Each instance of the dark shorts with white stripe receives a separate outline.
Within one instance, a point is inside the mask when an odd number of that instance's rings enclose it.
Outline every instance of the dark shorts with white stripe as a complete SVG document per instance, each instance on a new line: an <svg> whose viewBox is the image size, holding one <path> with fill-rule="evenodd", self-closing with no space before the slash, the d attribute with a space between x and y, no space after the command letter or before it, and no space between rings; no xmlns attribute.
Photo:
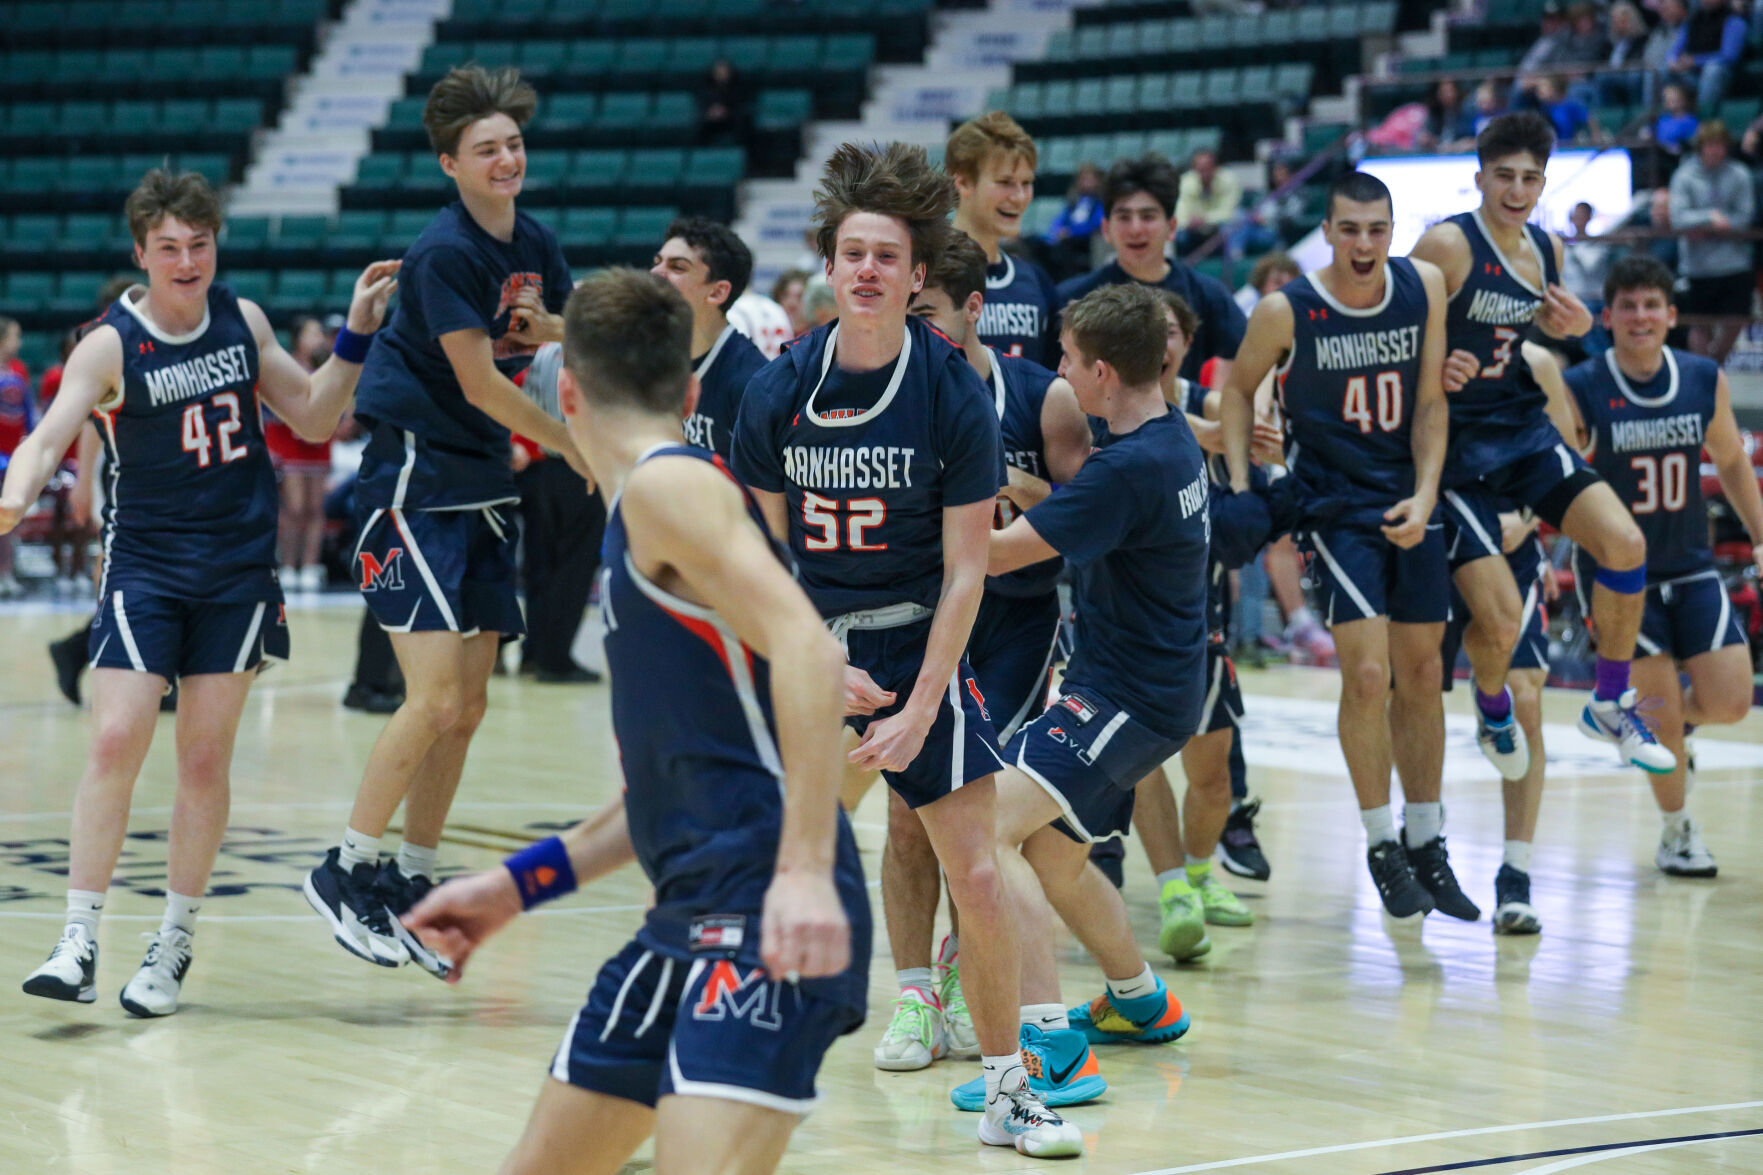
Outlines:
<svg viewBox="0 0 1763 1175"><path fill-rule="evenodd" d="M107 592L101 600L90 630L88 649L92 668L114 668L158 674L169 682L185 676L250 671L267 659L286 660L289 654L289 635L281 598L240 602L213 602L158 596L118 589Z"/></svg>
<svg viewBox="0 0 1763 1175"><path fill-rule="evenodd" d="M673 1094L737 1101L796 1114L807 1114L818 1100L814 1082L825 1053L838 1037L862 1025L864 1009L825 995L829 982L772 980L761 969L710 955L686 960L663 955L634 940L602 967L585 1003L570 1024L549 1070L555 1079L583 1089L653 1107L661 1097Z"/></svg>
<svg viewBox="0 0 1763 1175"><path fill-rule="evenodd" d="M1715 568L1654 583L1647 587L1641 627L1636 639L1636 657L1668 654L1679 662L1732 645L1748 643L1746 636L1731 606L1731 599ZM1590 595L1597 565L1580 550L1575 557L1576 590L1585 615L1590 615Z"/></svg>
<svg viewBox="0 0 1763 1175"><path fill-rule="evenodd" d="M1315 555L1310 567L1319 585L1325 617L1329 626L1382 616L1396 623L1438 623L1447 620L1449 609L1449 572L1446 562L1444 528L1436 519L1429 525L1420 544L1403 550L1386 539L1374 521L1358 519L1326 523L1300 536L1301 545Z"/></svg>
<svg viewBox="0 0 1763 1175"><path fill-rule="evenodd" d="M1006 743L1023 724L1038 715L1046 705L1060 620L1060 609L1056 590L1034 597L1010 597L987 591L983 596L970 638L967 655L1000 741Z"/></svg>
<svg viewBox="0 0 1763 1175"><path fill-rule="evenodd" d="M516 592L516 506L507 504L454 510L409 510L397 508L357 511L361 534L352 565L365 601L377 622L386 632L454 631L466 636L493 631L513 638L526 631Z"/></svg>
<svg viewBox="0 0 1763 1175"><path fill-rule="evenodd" d="M1453 573L1468 562L1502 553L1500 546L1499 502L1505 500L1527 508L1557 530L1571 505L1586 488L1602 480L1566 442L1558 442L1551 447L1526 454L1472 482L1442 492L1440 504L1445 518L1449 564Z"/></svg>
<svg viewBox="0 0 1763 1175"><path fill-rule="evenodd" d="M1234 665L1221 641L1207 644L1206 672L1207 691L1197 736L1239 727L1244 709L1241 691Z"/></svg>
<svg viewBox="0 0 1763 1175"><path fill-rule="evenodd" d="M1146 775L1179 752L1188 739L1163 736L1139 723L1112 701L1090 687L1078 685L1067 689L1043 714L1019 731L1006 748L1005 759L1030 777L1058 804L1063 815L1052 825L1073 840L1089 843L1124 834L1130 826L1136 786Z"/></svg>
<svg viewBox="0 0 1763 1175"><path fill-rule="evenodd" d="M1529 584L1520 584L1522 607L1520 635L1512 653L1510 668L1520 670L1549 670L1548 618L1546 604L1541 600L1541 584L1534 581ZM1444 690L1449 693L1453 687L1456 663L1461 650L1463 633L1473 617L1462 597L1453 589L1450 617L1441 644Z"/></svg>

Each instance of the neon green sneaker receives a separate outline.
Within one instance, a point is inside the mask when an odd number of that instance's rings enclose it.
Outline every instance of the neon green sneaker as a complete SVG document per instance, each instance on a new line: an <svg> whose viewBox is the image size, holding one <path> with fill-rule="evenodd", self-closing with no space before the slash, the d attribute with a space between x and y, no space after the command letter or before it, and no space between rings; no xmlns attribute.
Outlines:
<svg viewBox="0 0 1763 1175"><path fill-rule="evenodd" d="M1164 884L1160 897L1161 924L1158 942L1161 950L1179 962L1197 958L1210 950L1211 945L1206 936L1204 911L1200 895L1185 879L1172 879Z"/></svg>
<svg viewBox="0 0 1763 1175"><path fill-rule="evenodd" d="M950 938L945 936L932 969L937 997L942 1004L944 1036L948 1057L960 1059L977 1059L982 1055L960 982L958 952L951 948Z"/></svg>
<svg viewBox="0 0 1763 1175"><path fill-rule="evenodd" d="M935 997L915 987L903 990L896 1001L893 1017L882 1039L874 1048L874 1064L879 1070L908 1071L926 1068L946 1052L941 1010L934 1002Z"/></svg>
<svg viewBox="0 0 1763 1175"><path fill-rule="evenodd" d="M1204 920L1207 924L1238 927L1253 925L1254 915L1233 892L1226 887L1215 877L1208 873L1200 882L1196 888L1203 908Z"/></svg>

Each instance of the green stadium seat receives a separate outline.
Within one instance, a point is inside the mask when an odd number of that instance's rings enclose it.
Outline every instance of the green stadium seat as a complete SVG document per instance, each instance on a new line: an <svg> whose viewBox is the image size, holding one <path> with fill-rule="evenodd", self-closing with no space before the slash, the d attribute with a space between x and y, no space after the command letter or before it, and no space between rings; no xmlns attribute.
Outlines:
<svg viewBox="0 0 1763 1175"><path fill-rule="evenodd" d="M46 309L54 293L55 277L54 273L34 272L14 272L6 276L5 303L9 311L20 313L36 313ZM15 227L12 231L14 241L22 236Z"/></svg>
<svg viewBox="0 0 1763 1175"><path fill-rule="evenodd" d="M605 39L579 39L570 42L568 70L572 76L598 81L609 73L617 53L617 42Z"/></svg>
<svg viewBox="0 0 1763 1175"><path fill-rule="evenodd" d="M385 236L380 247L384 248L392 242L400 253L417 238L433 218L433 210L426 209L398 209L393 211L388 218Z"/></svg>
<svg viewBox="0 0 1763 1175"><path fill-rule="evenodd" d="M1294 45L1297 41L1297 14L1290 10L1283 9L1265 14L1261 30L1261 44L1275 48Z"/></svg>
<svg viewBox="0 0 1763 1175"><path fill-rule="evenodd" d="M651 84L661 76L669 50L668 40L657 38L633 38L622 41L618 54L612 63L611 73L625 83Z"/></svg>
<svg viewBox="0 0 1763 1175"><path fill-rule="evenodd" d="M690 37L673 40L660 73L677 83L682 80L696 81L703 77L718 58L719 52L716 40L710 37Z"/></svg>
<svg viewBox="0 0 1763 1175"><path fill-rule="evenodd" d="M354 209L340 212L335 223L326 234L325 249L344 249L371 250L376 248L386 229L386 216L379 210Z"/></svg>
<svg viewBox="0 0 1763 1175"><path fill-rule="evenodd" d="M1326 11L1327 17L1328 37L1333 40L1349 40L1357 38L1360 34L1359 26L1360 14L1358 5L1341 4L1329 7Z"/></svg>
<svg viewBox="0 0 1763 1175"><path fill-rule="evenodd" d="M786 76L813 70L816 64L822 61L823 43L820 37L806 35L793 34L770 37L766 73L770 76Z"/></svg>
<svg viewBox="0 0 1763 1175"><path fill-rule="evenodd" d="M1046 42L1042 59L1052 62L1063 62L1075 58L1074 32L1068 29L1060 29L1051 33Z"/></svg>
<svg viewBox="0 0 1763 1175"><path fill-rule="evenodd" d="M1040 170L1053 175L1064 176L1075 174L1081 162L1078 140L1070 135L1044 138L1041 143L1042 153L1040 160Z"/></svg>
<svg viewBox="0 0 1763 1175"><path fill-rule="evenodd" d="M1021 228L1022 237L1035 237L1044 235L1048 228L1063 206L1063 201L1058 197L1039 197L1032 201L1025 211Z"/></svg>
<svg viewBox="0 0 1763 1175"><path fill-rule="evenodd" d="M761 91L755 110L755 124L761 130L772 130L786 129L797 126L809 120L813 114L813 96L811 91L796 89L781 90L769 89Z"/></svg>
<svg viewBox="0 0 1763 1175"><path fill-rule="evenodd" d="M1138 23L1138 46L1120 55L1125 57L1146 56L1160 56L1182 51L1188 47L1175 40L1175 21L1153 20Z"/></svg>
<svg viewBox="0 0 1763 1175"><path fill-rule="evenodd" d="M38 191L47 192L59 189L65 172L65 164L62 159L53 157L26 157L13 160L10 182L11 189L18 191Z"/></svg>
<svg viewBox="0 0 1763 1175"><path fill-rule="evenodd" d="M613 244L621 247L634 248L659 246L668 227L678 214L677 208L668 207L625 207L620 213L618 227L613 236Z"/></svg>
<svg viewBox="0 0 1763 1175"><path fill-rule="evenodd" d="M210 128L211 108L208 102L198 99L166 99L159 104L159 126L168 131L184 134Z"/></svg>
<svg viewBox="0 0 1763 1175"><path fill-rule="evenodd" d="M55 295L51 298L48 307L51 312L72 315L87 315L96 305L101 288L110 275L104 271L64 271L59 274Z"/></svg>
<svg viewBox="0 0 1763 1175"><path fill-rule="evenodd" d="M1074 101L1067 112L1085 118L1100 118L1105 112L1105 85L1103 80L1098 78L1088 78L1077 82L1074 92Z"/></svg>
<svg viewBox="0 0 1763 1175"><path fill-rule="evenodd" d="M221 98L215 100L211 128L222 133L248 133L258 128L263 120L263 106L258 100L250 98Z"/></svg>
<svg viewBox="0 0 1763 1175"><path fill-rule="evenodd" d="M58 135L73 138L82 138L98 135L109 126L109 114L105 103L94 101L69 101L60 105L55 124L55 130Z"/></svg>
<svg viewBox="0 0 1763 1175"><path fill-rule="evenodd" d="M614 92L605 95L596 124L599 129L629 133L642 126L649 115L652 103L652 96L645 92Z"/></svg>
<svg viewBox="0 0 1763 1175"><path fill-rule="evenodd" d="M1359 7L1358 36L1387 36L1395 32L1398 14L1398 5L1390 0L1380 0Z"/></svg>
<svg viewBox="0 0 1763 1175"><path fill-rule="evenodd" d="M199 50L193 48L175 47L161 47L153 50L148 76L159 80L179 80L199 77L200 59Z"/></svg>
<svg viewBox="0 0 1763 1175"><path fill-rule="evenodd" d="M868 68L873 62L876 54L876 38L871 33L830 35L826 38L822 49L821 60L824 67L830 70L845 71Z"/></svg>
<svg viewBox="0 0 1763 1175"><path fill-rule="evenodd" d="M569 44L565 41L543 39L527 41L521 47L520 66L523 76L538 82L547 82L558 75L567 72L569 65Z"/></svg>
<svg viewBox="0 0 1763 1175"><path fill-rule="evenodd" d="M1294 35L1296 41L1308 43L1328 40L1328 11L1324 6L1312 3L1304 5L1298 10Z"/></svg>
<svg viewBox="0 0 1763 1175"><path fill-rule="evenodd" d="M485 40L472 43L471 57L486 68L496 69L518 65L521 51L520 43L512 40Z"/></svg>
<svg viewBox="0 0 1763 1175"><path fill-rule="evenodd" d="M1164 129L1150 132L1146 137L1145 152L1159 154L1166 159L1175 160L1185 157L1186 136L1184 131L1175 129Z"/></svg>
<svg viewBox="0 0 1763 1175"><path fill-rule="evenodd" d="M764 72L770 50L767 39L761 36L734 36L724 38L721 44L722 55L739 71L750 77Z"/></svg>
<svg viewBox="0 0 1763 1175"><path fill-rule="evenodd" d="M1112 135L1107 133L1093 133L1080 136L1077 140L1077 152L1080 162L1094 163L1105 169L1112 161Z"/></svg>
<svg viewBox="0 0 1763 1175"><path fill-rule="evenodd" d="M663 92L655 95L653 106L646 122L651 129L659 131L689 131L696 127L699 121L696 101L692 93L683 92Z"/></svg>
<svg viewBox="0 0 1763 1175"><path fill-rule="evenodd" d="M430 45L424 50L418 72L423 75L440 75L457 65L463 64L468 54L468 47L455 42L440 42Z"/></svg>
<svg viewBox="0 0 1763 1175"><path fill-rule="evenodd" d="M603 247L611 241L616 231L619 213L616 208L571 208L564 211L562 238L564 244L589 247Z"/></svg>
<svg viewBox="0 0 1763 1175"><path fill-rule="evenodd" d="M1103 108L1106 115L1112 118L1117 118L1132 114L1136 110L1138 77L1131 75L1122 75L1108 78L1104 86Z"/></svg>
<svg viewBox="0 0 1763 1175"><path fill-rule="evenodd" d="M1043 113L1047 117L1057 117L1066 115L1072 110L1075 99L1075 83L1069 80L1058 80L1045 83L1045 93Z"/></svg>
<svg viewBox="0 0 1763 1175"><path fill-rule="evenodd" d="M1045 84L1038 82L1022 82L1013 87L1009 104L1010 111L1019 119L1036 119L1041 117L1045 110Z"/></svg>
<svg viewBox="0 0 1763 1175"><path fill-rule="evenodd" d="M116 221L113 216L103 213L70 213L65 218L62 225L61 246L65 249L88 251L99 251L105 248L111 237Z"/></svg>
<svg viewBox="0 0 1763 1175"><path fill-rule="evenodd" d="M209 45L198 49L198 67L201 77L207 82L227 80L245 76L247 72L247 56L245 47L233 45Z"/></svg>
<svg viewBox="0 0 1763 1175"><path fill-rule="evenodd" d="M1245 96L1241 86L1241 76L1236 70L1224 69L1207 71L1205 83L1205 103L1215 108L1236 106Z"/></svg>
<svg viewBox="0 0 1763 1175"><path fill-rule="evenodd" d="M560 207L547 207L541 206L522 209L533 219L561 237L562 226L565 210Z"/></svg>
<svg viewBox="0 0 1763 1175"><path fill-rule="evenodd" d="M270 220L264 217L229 217L225 223L222 244L223 248L260 249L266 246L270 237Z"/></svg>
<svg viewBox="0 0 1763 1175"><path fill-rule="evenodd" d="M275 294L270 302L278 313L320 309L323 305L329 282L328 272L321 270L287 269L277 274Z"/></svg>
<svg viewBox="0 0 1763 1175"><path fill-rule="evenodd" d="M1204 104L1205 82L1205 74L1193 71L1187 71L1173 75L1170 94L1170 104L1172 108L1184 110L1198 108Z"/></svg>
<svg viewBox="0 0 1763 1175"><path fill-rule="evenodd" d="M542 129L548 131L575 131L591 126L598 115L600 99L598 94L565 92L557 94L545 103L539 122Z"/></svg>
<svg viewBox="0 0 1763 1175"><path fill-rule="evenodd" d="M571 187L580 190L612 190L622 185L627 165L627 153L621 150L580 150L575 154L571 176Z"/></svg>
<svg viewBox="0 0 1763 1175"><path fill-rule="evenodd" d="M255 79L282 79L294 73L298 67L298 50L292 45L254 45L249 50L246 76Z"/></svg>
<svg viewBox="0 0 1763 1175"><path fill-rule="evenodd" d="M1301 101L1305 100L1309 97L1314 77L1314 66L1307 62L1281 64L1275 71L1273 86L1274 91L1279 97Z"/></svg>
<svg viewBox="0 0 1763 1175"><path fill-rule="evenodd" d="M1104 57L1107 51L1108 28L1104 25L1085 25L1076 29L1073 38L1071 55L1076 61L1093 61Z"/></svg>
<svg viewBox="0 0 1763 1175"><path fill-rule="evenodd" d="M563 186L571 169L571 155L568 150L532 150L527 152L525 177L523 183L523 194L539 195L553 192Z"/></svg>
<svg viewBox="0 0 1763 1175"><path fill-rule="evenodd" d="M227 155L220 153L186 153L178 155L178 168L183 171L199 173L206 177L212 185L219 187L229 182L231 170L230 160Z"/></svg>
<svg viewBox="0 0 1763 1175"><path fill-rule="evenodd" d="M673 148L633 150L629 153L625 185L649 189L668 189L676 187L682 182L686 160L685 151Z"/></svg>
<svg viewBox="0 0 1763 1175"><path fill-rule="evenodd" d="M405 173L405 157L400 153L382 153L365 156L359 161L355 181L356 186L372 190L389 190L399 187Z"/></svg>
<svg viewBox="0 0 1763 1175"><path fill-rule="evenodd" d="M1253 48L1262 44L1262 20L1259 14L1242 14L1231 18L1227 44L1235 48Z"/></svg>
<svg viewBox="0 0 1763 1175"><path fill-rule="evenodd" d="M685 186L697 188L731 188L740 182L745 173L745 152L737 147L697 148L690 153L683 179Z"/></svg>
<svg viewBox="0 0 1763 1175"><path fill-rule="evenodd" d="M329 231L329 221L325 216L282 216L279 222L276 235L277 248L304 251L320 249Z"/></svg>

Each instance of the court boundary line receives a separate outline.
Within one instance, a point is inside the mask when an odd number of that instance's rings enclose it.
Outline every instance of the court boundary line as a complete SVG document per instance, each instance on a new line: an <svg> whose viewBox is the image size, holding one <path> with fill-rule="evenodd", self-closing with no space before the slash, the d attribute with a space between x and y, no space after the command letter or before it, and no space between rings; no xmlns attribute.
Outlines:
<svg viewBox="0 0 1763 1175"><path fill-rule="evenodd" d="M1434 1175L1438 1173L1569 1156L1583 1156L1564 1164L1556 1164L1533 1170L1529 1175L1541 1175L1615 1157L1692 1145L1704 1142L1759 1136L1763 1134L1763 1127L1742 1130L1613 1143L1607 1143L1505 1156L1452 1162L1385 1172L1380 1175Z"/></svg>
<svg viewBox="0 0 1763 1175"><path fill-rule="evenodd" d="M1259 1165L1274 1162L1406 1145L1414 1143L1582 1125L1641 1120L1694 1114L1763 1108L1763 1100L1757 1100L1553 1120L1479 1127L1324 1146L1136 1172L1132 1175L1179 1175Z"/></svg>

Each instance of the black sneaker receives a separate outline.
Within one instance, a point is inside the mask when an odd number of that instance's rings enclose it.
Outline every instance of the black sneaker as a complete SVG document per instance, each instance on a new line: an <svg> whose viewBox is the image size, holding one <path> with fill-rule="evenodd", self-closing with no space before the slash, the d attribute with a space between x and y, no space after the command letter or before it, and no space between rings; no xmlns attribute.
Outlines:
<svg viewBox="0 0 1763 1175"><path fill-rule="evenodd" d="M1387 840L1371 847L1368 853L1368 865L1386 911L1392 919L1402 922L1418 921L1434 908L1433 897L1416 881L1415 871L1400 842Z"/></svg>
<svg viewBox="0 0 1763 1175"><path fill-rule="evenodd" d="M572 663L561 669L535 667L532 676L534 681L543 684L597 684L603 680L603 676L597 671Z"/></svg>
<svg viewBox="0 0 1763 1175"><path fill-rule="evenodd" d="M81 703L80 677L87 665L88 636L84 630L47 646L54 667L57 685L64 697L72 704L78 707Z"/></svg>
<svg viewBox="0 0 1763 1175"><path fill-rule="evenodd" d="M1093 842L1090 851L1090 859L1117 890L1123 888L1125 851L1123 838L1113 837L1106 840Z"/></svg>
<svg viewBox="0 0 1763 1175"><path fill-rule="evenodd" d="M1435 908L1441 912L1461 920L1473 922L1479 920L1481 911L1478 906L1463 893L1450 865L1444 836L1439 835L1420 847L1408 847L1406 851L1417 881L1432 897Z"/></svg>
<svg viewBox="0 0 1763 1175"><path fill-rule="evenodd" d="M1494 933L1518 935L1538 934L1541 928L1540 917L1530 902L1530 879L1528 873L1503 863L1497 873L1495 880L1496 908L1493 918Z"/></svg>
<svg viewBox="0 0 1763 1175"><path fill-rule="evenodd" d="M420 938L401 924L401 917L422 900L434 887L435 883L429 878L419 875L406 877L394 859L383 860L376 883L376 892L390 917L390 926L398 942L402 944L413 962L435 977L445 980L451 972L450 961L427 947Z"/></svg>
<svg viewBox="0 0 1763 1175"><path fill-rule="evenodd" d="M342 702L343 707L373 714L391 714L400 708L404 700L402 695L379 690L359 683L351 683Z"/></svg>
<svg viewBox="0 0 1763 1175"><path fill-rule="evenodd" d="M1255 834L1253 824L1262 803L1257 799L1233 805L1220 840L1223 868L1236 875L1262 881L1270 878L1270 866L1263 853Z"/></svg>
<svg viewBox="0 0 1763 1175"><path fill-rule="evenodd" d="M305 880L302 890L308 902L328 923L338 944L353 955L381 966L396 967L408 961L409 955L396 936L385 906L376 892L378 869L373 863L361 862L347 872L340 866L340 849L334 846Z"/></svg>
<svg viewBox="0 0 1763 1175"><path fill-rule="evenodd" d="M179 691L177 682L173 681L167 690L162 696L159 702L159 712L164 713L173 713L177 712Z"/></svg>

